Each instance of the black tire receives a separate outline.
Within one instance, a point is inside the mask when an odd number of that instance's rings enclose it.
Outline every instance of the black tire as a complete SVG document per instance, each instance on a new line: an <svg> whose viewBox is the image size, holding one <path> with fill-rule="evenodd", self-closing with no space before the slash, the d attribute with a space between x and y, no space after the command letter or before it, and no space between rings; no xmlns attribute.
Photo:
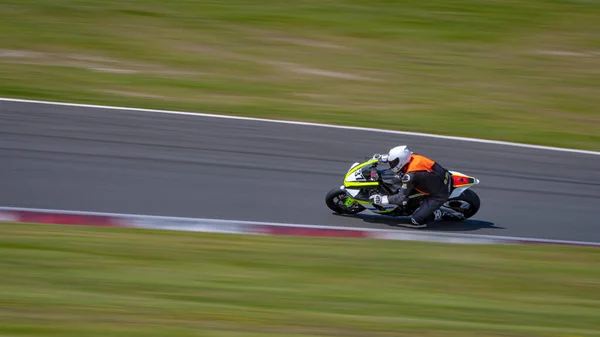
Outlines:
<svg viewBox="0 0 600 337"><path fill-rule="evenodd" d="M329 191L326 195L325 201L328 208L335 212L339 214L355 214L363 211L365 208L359 205L354 207L350 209L344 206L343 203L346 196L346 192L339 188L336 188Z"/></svg>
<svg viewBox="0 0 600 337"><path fill-rule="evenodd" d="M480 208L480 199L478 195L473 191L467 188L462 194L455 198L449 199L444 205L462 213L466 218L470 218L476 214ZM459 208L467 202L470 206L466 209Z"/></svg>

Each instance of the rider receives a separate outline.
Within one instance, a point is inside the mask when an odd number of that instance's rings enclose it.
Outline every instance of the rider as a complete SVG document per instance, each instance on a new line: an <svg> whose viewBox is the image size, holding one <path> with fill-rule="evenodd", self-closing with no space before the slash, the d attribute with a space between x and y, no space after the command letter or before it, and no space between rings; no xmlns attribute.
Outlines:
<svg viewBox="0 0 600 337"><path fill-rule="evenodd" d="M436 162L424 156L416 154L409 150L405 144L391 149L387 155L374 154L373 158L385 163L389 163L390 169L395 175L392 179L390 184L394 189L394 194L389 196L381 195L374 195L370 197L374 204L381 205L395 204L403 206L407 204L408 197L414 189L421 193L426 194L426 198L410 218L413 227L418 228L424 227L430 222L441 219L461 219L462 215L449 209L443 211L439 208L449 199L451 184L451 177L449 171Z"/></svg>

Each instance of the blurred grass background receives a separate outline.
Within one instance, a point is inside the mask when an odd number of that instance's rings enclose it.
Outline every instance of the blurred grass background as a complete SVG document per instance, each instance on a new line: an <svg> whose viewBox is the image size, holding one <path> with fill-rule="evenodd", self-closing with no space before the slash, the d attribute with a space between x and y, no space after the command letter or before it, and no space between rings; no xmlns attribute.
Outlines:
<svg viewBox="0 0 600 337"><path fill-rule="evenodd" d="M62 337L127 336L215 336L252 337L350 336L354 337L407 336L439 337L600 336L600 281L599 256L596 248L532 246L484 246L354 239L246 236L105 228L67 227L0 223L0 336L58 336Z"/></svg>
<svg viewBox="0 0 600 337"><path fill-rule="evenodd" d="M4 0L0 5L0 96L186 110L429 132L600 150L600 1L590 0L524 0L520 1L448 0L421 1L297 0L224 0L216 1L158 0L100 1L78 0Z"/></svg>
<svg viewBox="0 0 600 337"><path fill-rule="evenodd" d="M263 1L237 0L205 1L173 0L88 1L84 0L3 0L0 5L0 96L207 112L429 132L600 150L600 2L591 0L487 1L480 0L388 1L327 0ZM599 254L590 249L559 247L472 246L380 241L227 236L127 230L2 224L0 228L0 336L297 336L471 336L600 336Z"/></svg>

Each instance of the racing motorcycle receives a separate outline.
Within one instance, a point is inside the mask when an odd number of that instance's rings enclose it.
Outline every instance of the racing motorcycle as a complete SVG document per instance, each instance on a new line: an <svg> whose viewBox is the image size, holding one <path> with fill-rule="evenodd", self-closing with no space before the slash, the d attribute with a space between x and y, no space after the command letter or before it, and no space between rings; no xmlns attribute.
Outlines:
<svg viewBox="0 0 600 337"><path fill-rule="evenodd" d="M423 201L426 195L415 190L409 197L407 204L402 206L392 204L383 206L371 203L369 197L375 194L390 195L394 192L384 182L382 176L383 170L378 169L379 160L371 158L362 163L355 162L346 173L343 185L328 192L325 199L327 207L338 214L356 214L366 210L382 215L393 216L409 216L413 214ZM449 171L449 176L451 192L449 199L442 207L447 211L461 213L465 219L475 216L480 207L480 198L470 187L479 184L480 180L456 171Z"/></svg>

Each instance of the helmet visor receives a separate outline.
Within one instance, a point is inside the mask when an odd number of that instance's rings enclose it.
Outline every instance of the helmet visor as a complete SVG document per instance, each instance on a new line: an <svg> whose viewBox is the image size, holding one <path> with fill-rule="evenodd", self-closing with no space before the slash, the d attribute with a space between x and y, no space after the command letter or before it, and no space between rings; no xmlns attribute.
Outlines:
<svg viewBox="0 0 600 337"><path fill-rule="evenodd" d="M395 158L395 159L389 162L389 164L390 168L394 168L395 167L399 164L400 158Z"/></svg>

